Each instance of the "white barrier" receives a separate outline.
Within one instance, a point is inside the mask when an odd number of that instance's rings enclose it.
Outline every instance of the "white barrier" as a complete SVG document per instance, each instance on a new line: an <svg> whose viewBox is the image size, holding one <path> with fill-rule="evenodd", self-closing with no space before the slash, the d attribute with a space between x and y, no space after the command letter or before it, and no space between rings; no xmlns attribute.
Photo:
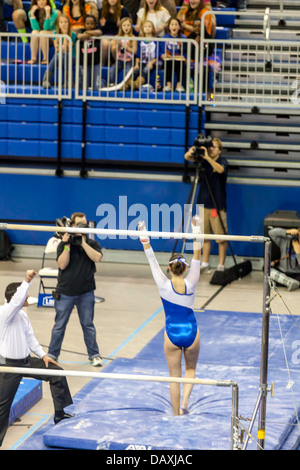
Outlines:
<svg viewBox="0 0 300 470"><path fill-rule="evenodd" d="M68 35L56 34L56 40L57 50L51 58L53 51L53 46L51 46L53 39L53 33L49 32L49 34L43 34L43 40L49 39L48 52L48 64L44 65L40 48L37 55L36 63L30 63L28 59L29 43L31 39L37 37L41 40L41 35L30 33L19 34L13 33L0 33L0 82L5 85L5 97L41 98L54 99L71 99L72 95L72 54L65 51L69 50L72 51L72 43L71 39ZM51 66L53 66L52 81L51 87L43 88L43 80L45 73L49 68L52 57L55 57ZM27 37L28 44L19 41L23 37ZM68 47L64 47L67 41Z"/></svg>
<svg viewBox="0 0 300 470"><path fill-rule="evenodd" d="M263 236L222 235L208 234L198 234L178 232L141 231L136 230L108 229L86 228L64 227L17 224L0 223L0 230L17 230L32 231L53 232L72 233L89 234L87 233L102 235L107 235L128 236L132 237L149 236L155 238L160 238L200 240L220 240L263 243L270 239Z"/></svg>
<svg viewBox="0 0 300 470"><path fill-rule="evenodd" d="M199 45L194 39L180 38L160 38L156 37L146 41L144 37L118 37L103 36L90 38L89 42L76 40L75 98L85 101L113 101L151 103L197 104L198 98L198 90L199 60L194 60L199 58ZM117 52L122 50L126 42L130 42L133 48L140 50L139 59L139 64L136 63L137 53L133 54L126 62L119 59L114 47L115 42ZM166 92L167 78L167 69L171 70L170 90ZM88 62L87 48L96 50ZM181 84L180 92L176 86ZM151 43L149 49L147 42Z"/></svg>
<svg viewBox="0 0 300 470"><path fill-rule="evenodd" d="M236 22L244 20L253 27L235 30L232 37L224 39L204 39L204 19L207 13L203 14L201 33L201 43L206 43L206 48L200 48L199 106L228 106L235 107L240 106L251 107L255 106L269 108L287 108L296 109L299 105L299 72L300 43L296 27L293 31L288 27L277 27L280 22L286 18L300 24L300 14L294 11L290 14L277 11L273 9L267 9L261 12L252 10L246 12L222 11L214 11L218 25L218 15L234 17L233 31ZM202 67L203 63L211 63L211 67Z"/></svg>

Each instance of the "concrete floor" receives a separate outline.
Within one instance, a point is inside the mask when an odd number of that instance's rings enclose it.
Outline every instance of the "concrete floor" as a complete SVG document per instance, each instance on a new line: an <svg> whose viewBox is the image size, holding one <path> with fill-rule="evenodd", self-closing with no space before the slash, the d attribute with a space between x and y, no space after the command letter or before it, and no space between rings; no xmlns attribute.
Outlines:
<svg viewBox="0 0 300 470"><path fill-rule="evenodd" d="M105 358L105 364L101 369L92 367L89 363L76 310L71 316L63 343L63 348L59 361L61 366L66 370L97 371L105 369L105 365L115 358L119 357L132 358L164 327L164 316L159 295L148 265L136 264L123 264L102 262L98 267L96 278L96 295L104 297L106 301L96 304L95 315L95 323L101 355ZM201 275L195 302L195 309L202 309L205 304L207 309L246 312L262 312L263 294L263 272L253 271L249 275L228 285L218 293L219 287L210 284L211 273ZM38 403L17 422L9 428L1 450L15 449L29 434L53 416L53 408L48 385L44 383L43 388L43 399ZM40 270L41 261L37 259L26 259L16 258L15 261L0 261L0 290L1 302L3 301L5 288L8 283L23 280L26 269ZM49 343L55 312L53 308L38 308L35 303L26 308L36 336L46 351ZM294 315L298 314L299 297L300 291L289 292L283 287L280 291L289 309ZM74 396L90 379L72 377L67 380ZM34 298L38 295L39 279L38 275L32 283L29 294ZM276 312L287 314L287 309L277 295L275 308Z"/></svg>

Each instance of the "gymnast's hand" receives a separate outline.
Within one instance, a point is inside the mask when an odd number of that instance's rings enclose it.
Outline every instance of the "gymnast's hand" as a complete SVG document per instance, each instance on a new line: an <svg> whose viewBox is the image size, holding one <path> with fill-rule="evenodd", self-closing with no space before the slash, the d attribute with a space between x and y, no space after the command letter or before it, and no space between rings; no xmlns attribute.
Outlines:
<svg viewBox="0 0 300 470"><path fill-rule="evenodd" d="M147 236L140 236L140 240L143 245L146 245L150 243L150 238ZM139 231L146 231L145 221L139 221L138 228Z"/></svg>
<svg viewBox="0 0 300 470"><path fill-rule="evenodd" d="M194 215L192 219L192 232L195 233L201 233L201 228L200 223L201 225L200 217L198 215Z"/></svg>
<svg viewBox="0 0 300 470"><path fill-rule="evenodd" d="M195 215L192 220L192 233L195 234L201 234L201 221L199 216L197 215ZM193 243L193 246L194 252L198 252L201 250L203 242L198 239L198 240L195 239Z"/></svg>

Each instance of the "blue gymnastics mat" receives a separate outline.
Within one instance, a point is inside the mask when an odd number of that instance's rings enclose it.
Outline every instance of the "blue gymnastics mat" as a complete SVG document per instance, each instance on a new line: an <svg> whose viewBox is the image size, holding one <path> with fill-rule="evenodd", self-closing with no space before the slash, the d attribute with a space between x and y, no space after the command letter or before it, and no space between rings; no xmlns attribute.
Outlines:
<svg viewBox="0 0 300 470"><path fill-rule="evenodd" d="M23 378L19 386L13 402L11 407L9 419L9 426L13 424L13 423L30 409L35 404L41 399L43 394L42 389L42 381L34 379L28 378Z"/></svg>
<svg viewBox="0 0 300 470"><path fill-rule="evenodd" d="M194 386L190 401L190 414L178 417L173 417L169 396L169 384L165 383L103 379L92 379L74 398L74 404L69 410L76 415L72 419L63 421L56 426L49 422L18 449L40 448L45 449L87 449L128 450L133 449L176 450L186 449L225 450L230 448L231 388L208 386ZM246 420L241 422L247 429L255 406L259 390L261 334L261 315L256 313L222 312L206 310L196 313L201 339L201 348L197 370L197 376L202 378L232 380L239 384L239 415ZM267 399L266 449L287 449L298 448L299 430L296 425L294 398L297 408L300 404L300 375L297 358L297 347L300 335L299 329L291 316L280 315L280 332L277 316L272 315L270 319L270 337L268 383L275 382L275 397ZM117 358L105 368L105 372L128 374L169 376L163 350L163 331L160 331L134 359ZM282 333L289 369L288 375L281 338ZM254 450L257 446L251 440L247 449ZM257 424L251 433L257 436ZM289 381L294 382L292 395Z"/></svg>

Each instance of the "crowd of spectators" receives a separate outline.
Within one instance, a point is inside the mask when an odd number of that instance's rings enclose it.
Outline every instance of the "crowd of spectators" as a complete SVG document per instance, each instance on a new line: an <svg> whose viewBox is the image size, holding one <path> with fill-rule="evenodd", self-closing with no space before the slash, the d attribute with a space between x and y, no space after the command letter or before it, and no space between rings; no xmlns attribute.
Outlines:
<svg viewBox="0 0 300 470"><path fill-rule="evenodd" d="M87 63L93 66L93 80L89 75L89 82L93 82L95 87L116 85L118 81L118 72L122 67L125 74L130 68L134 69L131 79L124 84L124 90L134 83L134 89L150 85L149 77L155 63L165 70L165 91L185 91L186 43L179 40L188 38L196 40L201 47L199 34L201 22L205 21L205 38L214 38L216 33L216 18L213 12L213 6L221 8L231 6L232 0L219 1L213 0L95 0L32 0L29 8L24 7L21 0L0 0L0 29L4 30L3 11L3 1L13 6L12 20L23 42L30 42L31 54L30 64L40 64L49 65L42 81L45 87L51 86L51 79L57 66L57 51L62 47L65 63L68 55L72 54L75 63L75 41L89 42L87 47L80 47L81 55L83 50L89 55ZM99 62L104 66L110 66L106 81L99 82ZM63 32L71 37L72 50L69 51L70 41L59 43L56 35ZM129 40L130 36L143 37L143 49L140 43ZM242 10L246 8L246 0L238 0L237 7ZM170 42L155 43L154 38L167 38ZM49 54L49 47L54 47L55 55L51 58ZM25 33L29 30L33 33L29 38ZM84 62L81 56L81 67Z"/></svg>

